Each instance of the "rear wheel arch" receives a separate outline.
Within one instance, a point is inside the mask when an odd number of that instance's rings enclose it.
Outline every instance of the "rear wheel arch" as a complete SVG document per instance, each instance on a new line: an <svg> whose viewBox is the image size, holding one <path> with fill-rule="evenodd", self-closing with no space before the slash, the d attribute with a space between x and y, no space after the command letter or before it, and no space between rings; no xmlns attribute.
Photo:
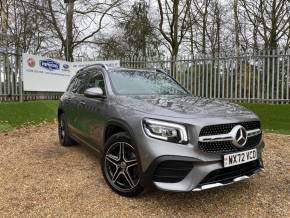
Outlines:
<svg viewBox="0 0 290 218"><path fill-rule="evenodd" d="M65 117L63 112L59 111L58 114L58 132L60 144L63 146L70 146L74 144L75 144L75 142L71 137L69 133L68 127L66 122Z"/></svg>
<svg viewBox="0 0 290 218"><path fill-rule="evenodd" d="M58 114L57 112L58 116L58 120L60 118L61 114L65 113L63 112L65 111L61 108L58 108Z"/></svg>

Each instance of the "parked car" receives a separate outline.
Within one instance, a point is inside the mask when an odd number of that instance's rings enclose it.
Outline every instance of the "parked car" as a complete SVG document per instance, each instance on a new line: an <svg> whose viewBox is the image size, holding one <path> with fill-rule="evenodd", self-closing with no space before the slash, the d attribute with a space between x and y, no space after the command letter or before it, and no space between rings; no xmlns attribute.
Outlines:
<svg viewBox="0 0 290 218"><path fill-rule="evenodd" d="M260 121L254 113L241 106L225 101L194 96L190 93L164 71L156 69L140 69L108 68L100 63L81 69L72 79L66 91L60 99L58 111L59 129L59 138L61 145L68 146L77 143L88 146L101 155L101 163L103 176L110 188L122 196L135 196L152 186L161 190L182 192L193 191L199 191L210 188L227 185L253 176L263 168L262 153L264 146Z"/></svg>

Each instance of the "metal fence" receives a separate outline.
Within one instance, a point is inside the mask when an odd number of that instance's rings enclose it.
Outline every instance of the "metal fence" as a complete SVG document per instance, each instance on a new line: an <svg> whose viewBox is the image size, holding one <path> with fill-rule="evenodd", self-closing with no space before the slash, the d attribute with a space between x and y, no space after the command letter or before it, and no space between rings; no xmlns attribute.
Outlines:
<svg viewBox="0 0 290 218"><path fill-rule="evenodd" d="M173 61L169 58L161 60L143 59L139 59L121 60L122 67L139 68L162 68L164 69L194 95L199 96L213 98L218 98L241 102L283 103L289 103L290 79L290 52L274 50L272 51L265 51L254 54L247 54L238 56L225 56L216 58L208 57L184 57Z"/></svg>
<svg viewBox="0 0 290 218"><path fill-rule="evenodd" d="M23 85L22 81L21 72L21 55L13 51L6 49L0 48L0 101L11 101L22 100L23 98L22 85Z"/></svg>
<svg viewBox="0 0 290 218"><path fill-rule="evenodd" d="M161 68L165 70L194 95L199 96L213 98L218 98L241 102L283 103L290 103L290 51L272 50L274 51L265 51L254 54L246 54L238 56L230 55L216 58L210 57L184 57L173 60L169 58L161 59L154 59L150 58L121 60L121 67L138 68ZM62 93L56 92L24 92L21 72L22 60L21 54L11 51L0 49L0 101L16 101L46 99L58 99Z"/></svg>

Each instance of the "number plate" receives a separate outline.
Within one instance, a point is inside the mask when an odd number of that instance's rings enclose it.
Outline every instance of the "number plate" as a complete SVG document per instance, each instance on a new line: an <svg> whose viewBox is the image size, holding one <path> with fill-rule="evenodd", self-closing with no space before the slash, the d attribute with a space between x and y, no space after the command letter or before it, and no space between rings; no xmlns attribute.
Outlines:
<svg viewBox="0 0 290 218"><path fill-rule="evenodd" d="M224 167L228 167L237 165L249 162L257 159L257 149L253 149L251 150L245 151L231 154L225 155L224 156Z"/></svg>

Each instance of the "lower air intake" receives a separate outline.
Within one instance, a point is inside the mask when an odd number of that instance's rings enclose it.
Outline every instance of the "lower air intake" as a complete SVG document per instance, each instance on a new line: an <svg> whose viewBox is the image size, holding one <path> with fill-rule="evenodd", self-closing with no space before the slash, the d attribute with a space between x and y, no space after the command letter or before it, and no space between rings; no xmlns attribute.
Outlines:
<svg viewBox="0 0 290 218"><path fill-rule="evenodd" d="M156 168L153 175L153 181L157 182L172 183L176 183L182 181L188 174L192 169L193 167L193 162L185 161L173 161L169 160L171 161L165 161L160 163Z"/></svg>

